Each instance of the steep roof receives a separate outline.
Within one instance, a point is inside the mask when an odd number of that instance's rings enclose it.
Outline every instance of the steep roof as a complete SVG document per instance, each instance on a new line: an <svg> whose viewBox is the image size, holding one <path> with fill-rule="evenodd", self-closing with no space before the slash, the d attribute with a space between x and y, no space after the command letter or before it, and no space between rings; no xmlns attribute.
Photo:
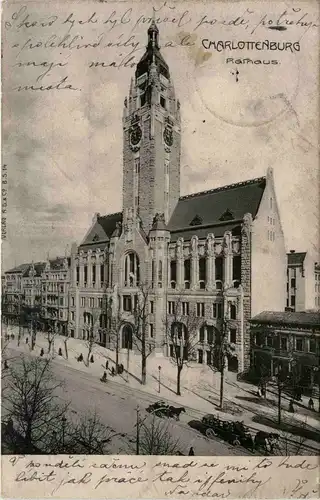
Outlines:
<svg viewBox="0 0 320 500"><path fill-rule="evenodd" d="M87 235L82 243L81 242L80 248L84 249L83 248L89 244L90 248L99 247L100 243L109 241L116 227L118 222L122 222L122 212L115 213L102 216L97 216L96 220L93 226L90 231Z"/></svg>
<svg viewBox="0 0 320 500"><path fill-rule="evenodd" d="M32 263L24 263L10 270L5 272L5 274L21 273L23 277L28 277L30 269L31 269ZM37 263L33 263L35 270L35 276L41 276L46 264L45 262L35 262Z"/></svg>
<svg viewBox="0 0 320 500"><path fill-rule="evenodd" d="M253 317L250 321L250 323L255 324L266 324L286 326L298 326L315 327L320 328L320 312L292 312L288 311L282 312L264 311Z"/></svg>
<svg viewBox="0 0 320 500"><path fill-rule="evenodd" d="M50 270L59 270L64 269L64 264L66 257L57 257L54 259L50 259ZM67 258L68 262L68 266L70 263L70 258Z"/></svg>
<svg viewBox="0 0 320 500"><path fill-rule="evenodd" d="M251 180L181 197L168 224L168 229L173 235L172 242L175 238L175 235L179 233L185 240L195 234L199 235L201 231L206 234L212 229L215 235L222 236L224 231L228 230L238 232L245 213L251 213L253 218L256 216L265 187L266 183L266 177L262 177Z"/></svg>
<svg viewBox="0 0 320 500"><path fill-rule="evenodd" d="M304 261L306 256L306 252L291 252L287 254L288 260L288 265L290 266L302 265Z"/></svg>
<svg viewBox="0 0 320 500"><path fill-rule="evenodd" d="M157 69L159 73L163 74L166 78L170 79L169 68L163 57L160 52L159 41L159 31L153 19L148 31L148 43L145 52L137 64L135 75L137 79L140 76L149 71L151 64L154 62Z"/></svg>

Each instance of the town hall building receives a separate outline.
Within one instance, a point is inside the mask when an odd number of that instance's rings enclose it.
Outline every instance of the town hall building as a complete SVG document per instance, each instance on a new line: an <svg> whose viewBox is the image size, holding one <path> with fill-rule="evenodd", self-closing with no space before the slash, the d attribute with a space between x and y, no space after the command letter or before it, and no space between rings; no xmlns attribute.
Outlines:
<svg viewBox="0 0 320 500"><path fill-rule="evenodd" d="M250 363L250 342L249 319L263 311L280 311L285 309L287 258L271 168L265 176L180 197L181 122L180 103L176 96L169 68L161 54L159 46L159 30L153 21L147 32L148 39L146 51L137 65L123 109L123 212L104 215L96 214L81 244L72 246L69 309L69 327L74 337L85 338L92 327L100 343L107 346L113 342L109 332L118 324L121 349L134 349L134 311L137 298L142 294L147 300L144 325L148 350L167 356L174 354L168 331L178 328L182 349L190 336L197 339L193 351L182 354L200 363L211 364L212 344L218 331L225 325L230 342L235 346L234 354L228 359L228 369L240 372L247 370Z"/></svg>

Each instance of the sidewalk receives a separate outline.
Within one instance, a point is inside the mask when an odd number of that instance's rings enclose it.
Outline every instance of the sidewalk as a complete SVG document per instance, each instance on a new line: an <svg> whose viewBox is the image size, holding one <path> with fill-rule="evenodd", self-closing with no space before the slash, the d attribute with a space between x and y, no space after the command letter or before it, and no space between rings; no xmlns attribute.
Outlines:
<svg viewBox="0 0 320 500"><path fill-rule="evenodd" d="M140 382L141 370L141 356L131 351L129 359L129 376L127 372L127 352L120 352L119 363L123 363L125 371L121 376L117 375L112 381L131 387L136 390L148 393L157 399L165 399L173 404L186 407L196 412L199 418L205 414L219 412L222 419L231 420L241 420L249 427L257 429L278 432L266 424L266 420L275 418L277 411L277 396L273 389L269 390L267 396L267 402L258 398L256 394L257 388L251 384L237 380L234 373L226 372L224 390L224 402L227 411L219 411L220 374L212 372L208 366L191 363L183 368L181 376L181 396L176 396L176 368L169 358L160 355L152 354L147 361L147 383L144 387ZM89 367L85 366L84 362L77 362L76 358L82 353L85 361L88 350L83 340L68 338L68 361L65 357L64 336L56 336L54 344L54 356L55 362L67 364L73 368L99 378L104 374L107 359L109 363L108 377L111 377L111 369L115 362L115 352L95 344L93 351L94 363L89 363ZM315 412L310 412L307 408L297 412L293 415L285 411L288 407L288 400L284 394L283 401L283 421L287 420L292 425L301 427L306 425L316 432L319 428L319 415ZM25 343L26 336L21 339L19 351L39 355L42 347L47 354L48 344L44 334L37 334L35 350L30 352L30 346ZM17 347L17 331L12 330L16 338L8 343ZM160 377L160 395L159 392L159 366L161 366ZM308 443L314 447L315 441L307 440ZM62 357L57 354L60 347L63 353ZM303 404L307 406L308 398L304 398Z"/></svg>

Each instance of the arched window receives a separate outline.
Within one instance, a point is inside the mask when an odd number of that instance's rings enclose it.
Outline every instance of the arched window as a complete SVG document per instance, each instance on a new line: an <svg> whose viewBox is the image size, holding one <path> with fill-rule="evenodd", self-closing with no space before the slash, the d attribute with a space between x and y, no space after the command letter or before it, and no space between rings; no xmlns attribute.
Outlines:
<svg viewBox="0 0 320 500"><path fill-rule="evenodd" d="M135 287L139 285L140 273L140 267L138 255L134 252L131 252L125 255L124 268L124 285L127 287Z"/></svg>
<svg viewBox="0 0 320 500"><path fill-rule="evenodd" d="M132 350L132 326L129 324L125 324L122 329L122 348Z"/></svg>
<svg viewBox="0 0 320 500"><path fill-rule="evenodd" d="M171 342L169 346L170 352L170 356L177 359L183 357L184 361L188 359L189 346L188 345L188 331L186 325L180 322L176 322L171 325Z"/></svg>

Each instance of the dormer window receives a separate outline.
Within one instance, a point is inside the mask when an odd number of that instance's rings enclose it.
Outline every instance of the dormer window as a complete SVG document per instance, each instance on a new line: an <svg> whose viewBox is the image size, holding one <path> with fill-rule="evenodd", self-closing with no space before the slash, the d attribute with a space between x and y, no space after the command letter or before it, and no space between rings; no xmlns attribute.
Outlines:
<svg viewBox="0 0 320 500"><path fill-rule="evenodd" d="M92 239L93 242L98 241L99 241L99 236L96 234L95 234Z"/></svg>
<svg viewBox="0 0 320 500"><path fill-rule="evenodd" d="M228 209L226 209L226 210L221 216L219 219L220 221L224 221L233 220L234 218L234 216L232 212Z"/></svg>
<svg viewBox="0 0 320 500"><path fill-rule="evenodd" d="M190 223L190 226L201 225L203 224L203 220L197 213Z"/></svg>
<svg viewBox="0 0 320 500"><path fill-rule="evenodd" d="M160 96L160 104L162 108L166 109L166 99L162 96Z"/></svg>

